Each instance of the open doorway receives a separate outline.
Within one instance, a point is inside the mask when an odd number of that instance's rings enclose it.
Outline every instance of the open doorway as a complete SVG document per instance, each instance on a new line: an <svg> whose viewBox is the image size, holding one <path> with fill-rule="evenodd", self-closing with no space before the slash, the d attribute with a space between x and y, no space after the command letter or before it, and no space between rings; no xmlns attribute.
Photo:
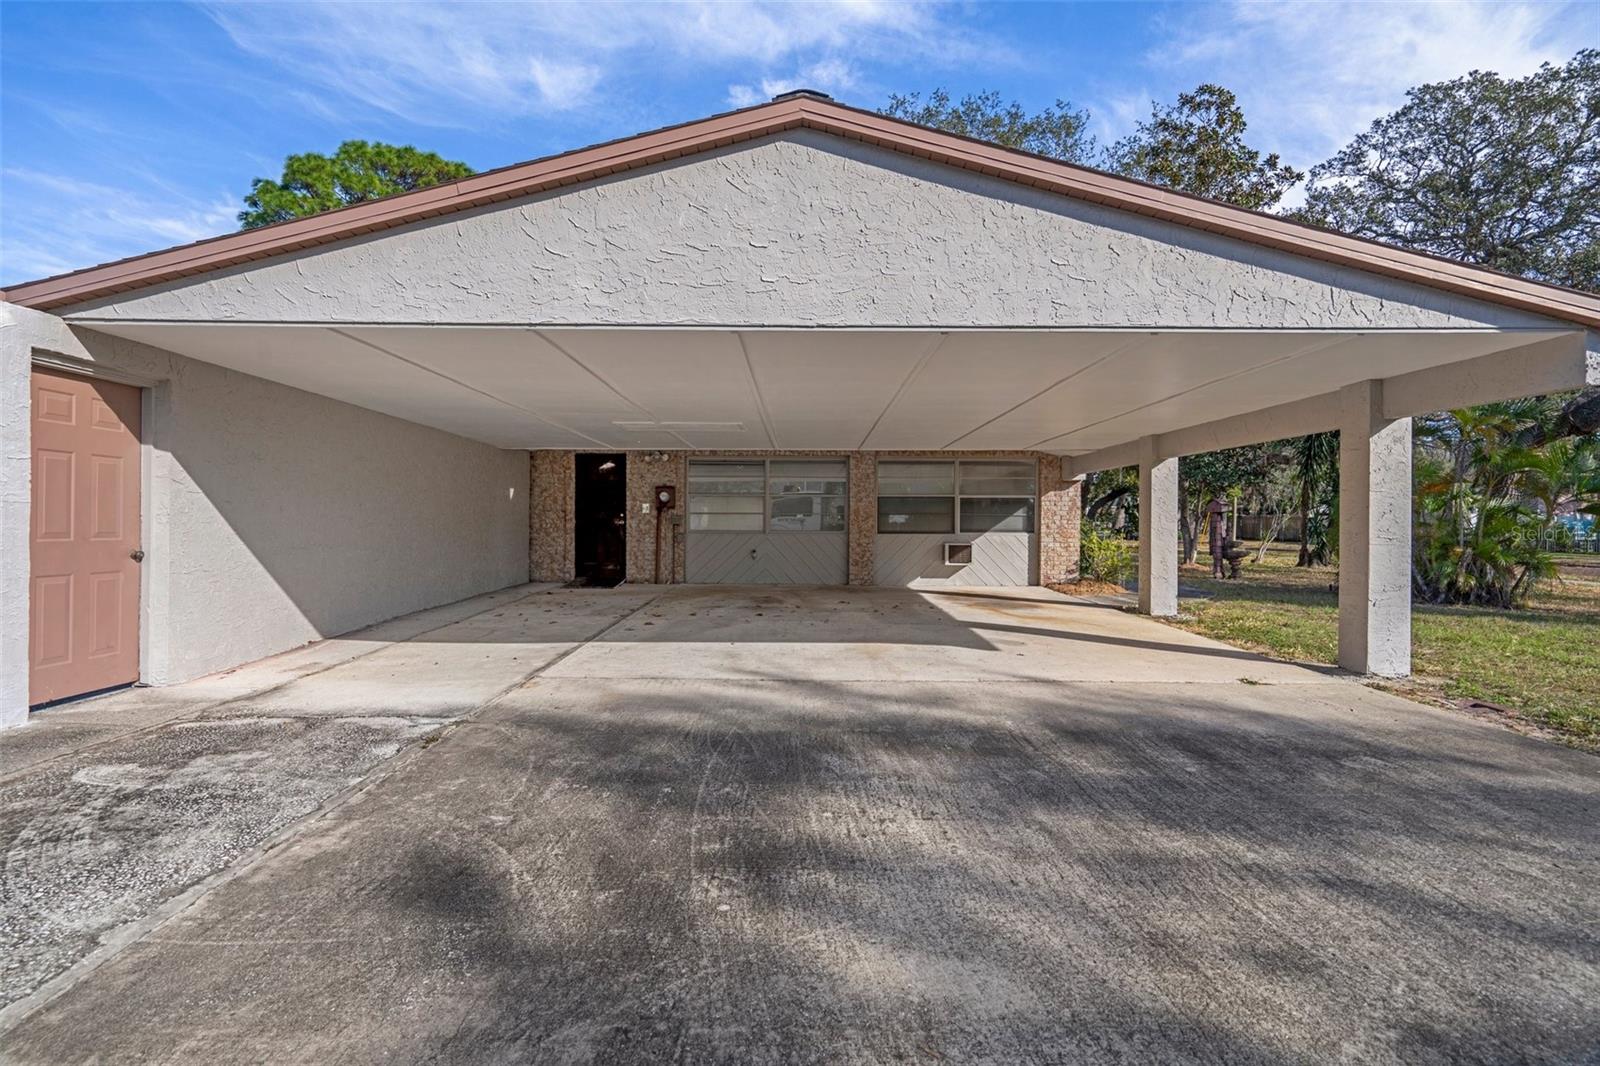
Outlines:
<svg viewBox="0 0 1600 1066"><path fill-rule="evenodd" d="M623 582L626 576L625 558L626 544L626 456L622 454L580 454L575 457L575 577L578 584L602 587L613 587Z"/></svg>

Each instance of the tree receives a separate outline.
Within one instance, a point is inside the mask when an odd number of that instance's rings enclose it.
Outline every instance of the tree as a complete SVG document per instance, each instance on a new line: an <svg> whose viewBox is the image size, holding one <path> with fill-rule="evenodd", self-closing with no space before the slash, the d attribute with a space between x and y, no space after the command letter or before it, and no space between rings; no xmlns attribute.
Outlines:
<svg viewBox="0 0 1600 1066"><path fill-rule="evenodd" d="M1155 184L1257 210L1271 208L1304 174L1282 163L1276 152L1264 155L1243 142L1247 125L1234 93L1220 86L1204 83L1191 92L1180 94L1176 105L1165 107L1153 106L1150 120L1141 122L1134 133L1110 146L1104 158L1108 169Z"/></svg>
<svg viewBox="0 0 1600 1066"><path fill-rule="evenodd" d="M1138 468L1130 466L1087 474L1082 485L1083 516L1085 521L1100 523L1112 531L1121 531L1138 522L1137 507L1139 484Z"/></svg>
<svg viewBox="0 0 1600 1066"><path fill-rule="evenodd" d="M1184 564L1196 562L1200 537L1208 508L1212 500L1225 498L1233 491L1265 481L1279 456L1275 445L1257 444L1182 457L1179 462L1179 507Z"/></svg>
<svg viewBox="0 0 1600 1066"><path fill-rule="evenodd" d="M1314 168L1302 219L1351 233L1548 282L1600 291L1600 50L1581 50L1565 65L1547 64L1521 80L1481 71L1412 89L1400 109L1379 120L1330 160ZM1441 413L1417 419L1416 516L1413 565L1415 593L1424 600L1512 605L1553 570L1541 546L1552 533L1559 508L1592 509L1597 491L1593 459L1600 422L1600 387L1580 392Z"/></svg>
<svg viewBox="0 0 1600 1066"><path fill-rule="evenodd" d="M892 94L881 113L903 120L1069 162L1084 163L1093 158L1096 145L1088 131L1089 113L1074 109L1065 100L1057 99L1054 106L1029 114L1019 102L1004 103L996 90L965 96L953 104L947 91L937 87L924 98L921 93Z"/></svg>
<svg viewBox="0 0 1600 1066"><path fill-rule="evenodd" d="M1327 564L1331 559L1336 541L1337 501L1339 486L1339 435L1337 431L1327 431L1296 438L1290 442L1290 458L1293 477L1298 493L1301 522L1300 547L1296 565L1302 567Z"/></svg>
<svg viewBox="0 0 1600 1066"><path fill-rule="evenodd" d="M1532 398L1434 415L1417 420L1416 508L1413 589L1419 598L1433 602L1465 602L1511 608L1523 599L1538 580L1555 575L1555 568L1547 547L1563 512L1600 513L1600 441L1593 437L1557 439L1534 449L1517 443L1529 425L1549 422L1558 415L1557 405L1550 398Z"/></svg>
<svg viewBox="0 0 1600 1066"><path fill-rule="evenodd" d="M1150 119L1140 123L1134 133L1110 146L1102 160L1110 170L1181 191L1256 209L1272 207L1303 174L1281 163L1277 153L1264 155L1244 142L1247 124L1233 92L1213 84L1202 84L1167 107L1153 106ZM1185 564L1196 561L1202 524L1210 500L1265 482L1282 457L1280 445L1256 445L1184 457L1179 464L1180 520Z"/></svg>
<svg viewBox="0 0 1600 1066"><path fill-rule="evenodd" d="M1376 122L1334 157L1314 168L1302 218L1346 232L1554 283L1600 291L1600 52L1589 48L1562 66L1547 64L1523 79L1506 79L1492 72L1474 71L1461 78L1412 88L1403 107Z"/></svg>
<svg viewBox="0 0 1600 1066"><path fill-rule="evenodd" d="M468 165L408 146L353 140L342 143L332 157L316 152L288 156L281 179L255 178L238 219L243 230L294 219L470 176L475 172Z"/></svg>

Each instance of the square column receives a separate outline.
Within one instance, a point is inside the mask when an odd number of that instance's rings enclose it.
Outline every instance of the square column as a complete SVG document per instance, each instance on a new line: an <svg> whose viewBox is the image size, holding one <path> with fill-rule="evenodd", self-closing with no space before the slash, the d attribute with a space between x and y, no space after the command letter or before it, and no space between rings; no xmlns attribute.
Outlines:
<svg viewBox="0 0 1600 1066"><path fill-rule="evenodd" d="M1145 437L1139 444L1139 543L1138 548L1139 612L1153 616L1169 617L1178 614L1178 562L1177 555L1179 508L1178 501L1178 458L1160 456L1154 437Z"/></svg>
<svg viewBox="0 0 1600 1066"><path fill-rule="evenodd" d="M855 452L848 456L847 549L847 582L853 586L869 586L873 584L877 527L877 456L871 453Z"/></svg>
<svg viewBox="0 0 1600 1066"><path fill-rule="evenodd" d="M1411 668L1412 427L1410 418L1384 419L1381 382L1367 380L1340 390L1339 637L1339 664L1351 672L1389 677L1407 677Z"/></svg>
<svg viewBox="0 0 1600 1066"><path fill-rule="evenodd" d="M1075 582L1079 577L1081 547L1082 495L1083 475L1064 477L1062 458L1047 454L1038 460L1038 524L1039 584L1045 586Z"/></svg>
<svg viewBox="0 0 1600 1066"><path fill-rule="evenodd" d="M537 582L564 582L573 580L575 572L574 515L575 507L575 453L571 451L535 450L530 453L530 505L529 580Z"/></svg>

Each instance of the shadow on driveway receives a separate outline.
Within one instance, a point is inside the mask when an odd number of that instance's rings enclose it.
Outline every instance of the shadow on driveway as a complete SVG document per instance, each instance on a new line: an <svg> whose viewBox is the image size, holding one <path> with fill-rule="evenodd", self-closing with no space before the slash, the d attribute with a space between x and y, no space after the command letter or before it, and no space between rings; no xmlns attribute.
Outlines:
<svg viewBox="0 0 1600 1066"><path fill-rule="evenodd" d="M756 674L742 679L539 678L488 709L104 966L6 1037L14 1060L567 1062L1040 1062L1587 1061L1600 1049L1600 906L1592 887L1600 852L1594 759L1336 681L1286 687L1230 684L864 683L780 680Z"/></svg>

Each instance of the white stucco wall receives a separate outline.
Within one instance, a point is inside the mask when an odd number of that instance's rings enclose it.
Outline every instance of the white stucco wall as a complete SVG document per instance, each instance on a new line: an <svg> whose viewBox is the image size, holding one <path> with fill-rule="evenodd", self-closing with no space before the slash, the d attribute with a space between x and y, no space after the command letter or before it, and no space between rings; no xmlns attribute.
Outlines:
<svg viewBox="0 0 1600 1066"><path fill-rule="evenodd" d="M1542 324L1535 316L1174 225L813 131L798 130L602 180L395 229L65 310L66 314L129 320L896 327L1427 328Z"/></svg>
<svg viewBox="0 0 1600 1066"><path fill-rule="evenodd" d="M27 648L28 366L36 351L54 352L150 385L146 427L144 681L161 684L181 681L404 613L527 580L528 453L503 450L136 343L69 327L52 316L0 303L0 388L5 389L0 414L0 536L4 537L0 575L0 722L15 724L26 709Z"/></svg>

